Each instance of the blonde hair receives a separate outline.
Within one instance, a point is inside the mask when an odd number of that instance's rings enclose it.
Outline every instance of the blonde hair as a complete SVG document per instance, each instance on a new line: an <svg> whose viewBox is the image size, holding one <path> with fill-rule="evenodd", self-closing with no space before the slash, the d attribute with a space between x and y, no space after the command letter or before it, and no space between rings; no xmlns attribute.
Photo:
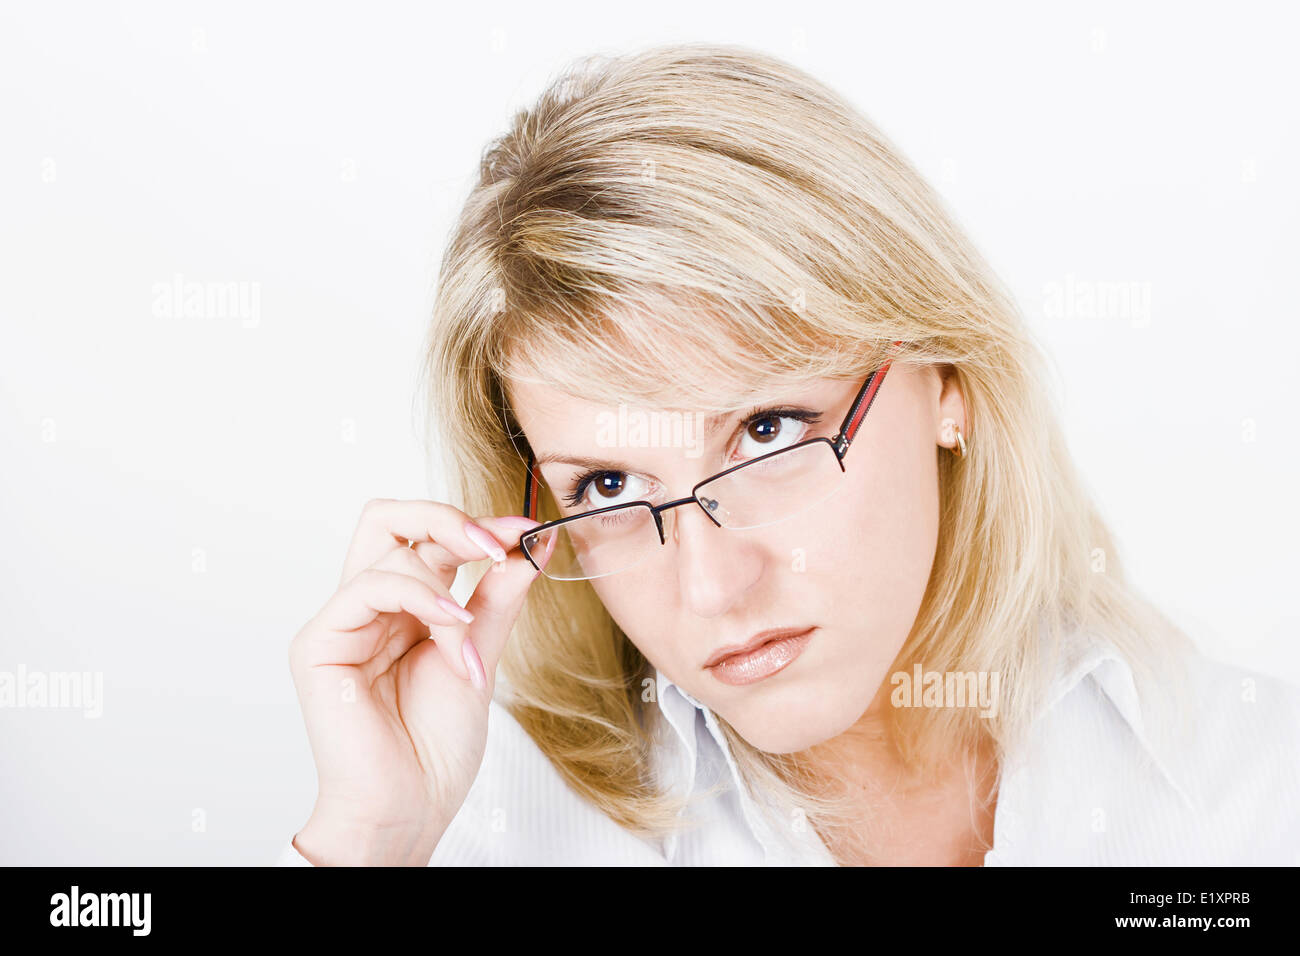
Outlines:
<svg viewBox="0 0 1300 956"><path fill-rule="evenodd" d="M1042 358L1010 297L928 185L870 121L810 76L770 56L731 46L690 43L580 61L563 74L488 147L443 259L424 368L441 447L456 466L458 505L471 514L519 514L525 477L522 434L506 398L509 379L544 383L593 401L735 411L749 394L822 376L864 378L898 340L897 364L952 366L969 413L965 459L936 446L941 518L936 558L921 608L892 670L997 671L1004 691L995 718L980 718L975 708L891 708L891 734L909 767L938 767L948 756L993 742L1000 757L1022 742L1041 706L1066 630L1077 628L1105 636L1129 661L1143 691L1168 683L1168 661L1186 639L1125 582L1114 542L1073 467L1046 383ZM501 665L513 714L575 790L615 821L643 836L659 835L681 824L680 803L647 772L660 717L642 697L651 668L602 605L589 583L534 582ZM760 752L718 718L747 786L783 810L800 807L814 824L827 829L849 818L848 797L807 777L797 757ZM710 372L702 376L682 355L708 356Z"/></svg>

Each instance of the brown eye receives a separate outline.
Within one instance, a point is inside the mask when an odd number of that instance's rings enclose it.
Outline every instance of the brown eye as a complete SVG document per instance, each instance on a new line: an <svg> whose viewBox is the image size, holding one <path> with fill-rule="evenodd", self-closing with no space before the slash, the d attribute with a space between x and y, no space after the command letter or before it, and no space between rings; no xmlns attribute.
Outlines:
<svg viewBox="0 0 1300 956"><path fill-rule="evenodd" d="M612 505L616 505L646 493L646 480L622 472L612 471L597 472L593 471L584 474L576 479L574 490L562 497L570 508L601 508Z"/></svg>
<svg viewBox="0 0 1300 956"><path fill-rule="evenodd" d="M764 409L747 418L739 435L738 458L753 458L782 450L795 444L809 433L810 427L820 419L821 414L807 409L782 407Z"/></svg>
<svg viewBox="0 0 1300 956"><path fill-rule="evenodd" d="M781 430L779 416L772 416L754 421L747 428L748 436L761 443L767 443L779 435Z"/></svg>
<svg viewBox="0 0 1300 956"><path fill-rule="evenodd" d="M592 485L598 495L605 498L616 498L623 492L625 481L621 474L609 472L604 474L593 480Z"/></svg>

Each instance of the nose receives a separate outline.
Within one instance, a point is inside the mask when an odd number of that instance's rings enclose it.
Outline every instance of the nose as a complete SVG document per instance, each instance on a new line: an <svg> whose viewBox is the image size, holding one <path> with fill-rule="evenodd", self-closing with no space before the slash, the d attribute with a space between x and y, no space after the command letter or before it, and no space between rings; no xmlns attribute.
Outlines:
<svg viewBox="0 0 1300 956"><path fill-rule="evenodd" d="M668 534L677 550L676 563L680 591L684 605L699 617L712 618L727 613L746 597L762 575L763 559L760 548L743 533L719 527L695 504L687 504L670 510L665 517L672 523Z"/></svg>

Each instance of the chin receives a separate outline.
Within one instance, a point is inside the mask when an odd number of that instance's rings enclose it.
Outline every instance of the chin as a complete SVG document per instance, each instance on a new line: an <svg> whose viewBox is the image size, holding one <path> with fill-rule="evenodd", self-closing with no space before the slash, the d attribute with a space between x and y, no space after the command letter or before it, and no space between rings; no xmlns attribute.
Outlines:
<svg viewBox="0 0 1300 956"><path fill-rule="evenodd" d="M750 745L764 752L774 754L798 753L823 743L838 736L853 725L862 714L862 708L854 701L809 697L801 700L783 702L779 705L769 705L751 719L731 723Z"/></svg>

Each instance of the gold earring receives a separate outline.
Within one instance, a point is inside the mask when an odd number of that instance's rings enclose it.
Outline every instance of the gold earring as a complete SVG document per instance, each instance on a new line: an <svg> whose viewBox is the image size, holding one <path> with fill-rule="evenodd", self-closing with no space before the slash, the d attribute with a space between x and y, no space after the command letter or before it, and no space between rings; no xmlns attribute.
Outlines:
<svg viewBox="0 0 1300 956"><path fill-rule="evenodd" d="M960 451L954 449L954 453L963 459L966 455L966 443L959 427L954 419L945 419L943 422L946 431L955 431L957 443Z"/></svg>

